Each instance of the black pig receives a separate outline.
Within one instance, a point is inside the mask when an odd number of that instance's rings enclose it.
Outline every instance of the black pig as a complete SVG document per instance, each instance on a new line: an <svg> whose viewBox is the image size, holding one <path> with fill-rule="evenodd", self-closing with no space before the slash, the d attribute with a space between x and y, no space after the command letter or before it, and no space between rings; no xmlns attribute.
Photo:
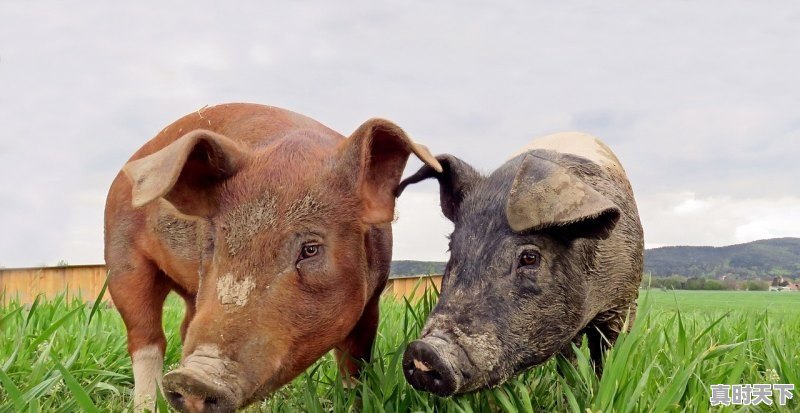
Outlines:
<svg viewBox="0 0 800 413"><path fill-rule="evenodd" d="M442 212L456 225L450 239L450 258L445 270L439 301L426 322L421 338L411 343L404 353L403 367L406 378L415 388L445 396L497 385L522 371L540 364L559 352L571 355L571 342L579 343L585 333L596 369L600 374L603 351L614 343L629 314L632 323L643 267L643 233L630 183L619 161L606 145L588 134L562 133L539 138L487 177L480 174L469 165L450 154L437 157L444 169L441 173L426 165L399 185L398 196L406 186L434 176L439 181Z"/></svg>

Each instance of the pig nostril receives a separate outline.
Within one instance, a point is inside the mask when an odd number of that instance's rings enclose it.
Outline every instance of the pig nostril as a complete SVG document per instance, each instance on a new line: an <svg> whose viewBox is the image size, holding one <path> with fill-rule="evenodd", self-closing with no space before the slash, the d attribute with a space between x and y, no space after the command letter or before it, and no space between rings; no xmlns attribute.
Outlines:
<svg viewBox="0 0 800 413"><path fill-rule="evenodd" d="M170 402L174 405L182 405L183 403L183 395L177 392L172 391L168 391L165 395Z"/></svg>
<svg viewBox="0 0 800 413"><path fill-rule="evenodd" d="M412 367L408 369L409 376L415 373L420 374L424 376L435 385L439 385L442 383L443 377L440 372L436 369L430 367L426 364L414 358Z"/></svg>
<svg viewBox="0 0 800 413"><path fill-rule="evenodd" d="M441 382L443 378L441 374L437 371L436 370L432 370L426 373L429 377L431 379L437 384Z"/></svg>

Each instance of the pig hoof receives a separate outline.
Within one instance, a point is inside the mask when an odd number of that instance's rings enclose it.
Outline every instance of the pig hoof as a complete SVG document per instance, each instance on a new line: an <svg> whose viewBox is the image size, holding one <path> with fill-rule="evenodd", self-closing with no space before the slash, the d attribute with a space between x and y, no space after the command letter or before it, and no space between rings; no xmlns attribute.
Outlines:
<svg viewBox="0 0 800 413"><path fill-rule="evenodd" d="M443 397L449 396L456 392L459 379L459 374L453 369L448 361L431 345L422 340L416 340L409 345L404 355L403 368L406 379L416 389L430 392Z"/></svg>
<svg viewBox="0 0 800 413"><path fill-rule="evenodd" d="M343 389L350 390L354 390L358 387L359 383L358 380L352 377L347 377L342 379L342 383Z"/></svg>

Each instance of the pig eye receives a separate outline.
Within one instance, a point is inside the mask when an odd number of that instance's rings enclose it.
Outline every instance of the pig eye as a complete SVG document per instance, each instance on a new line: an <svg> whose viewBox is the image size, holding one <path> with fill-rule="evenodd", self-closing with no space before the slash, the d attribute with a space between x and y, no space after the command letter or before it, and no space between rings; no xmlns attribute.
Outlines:
<svg viewBox="0 0 800 413"><path fill-rule="evenodd" d="M521 253L519 257L519 261L518 266L520 268L529 267L537 267L540 261L540 256L538 252L530 250L526 250Z"/></svg>
<svg viewBox="0 0 800 413"><path fill-rule="evenodd" d="M318 255L321 246L318 244L306 244L302 246L300 255L299 260L310 258Z"/></svg>

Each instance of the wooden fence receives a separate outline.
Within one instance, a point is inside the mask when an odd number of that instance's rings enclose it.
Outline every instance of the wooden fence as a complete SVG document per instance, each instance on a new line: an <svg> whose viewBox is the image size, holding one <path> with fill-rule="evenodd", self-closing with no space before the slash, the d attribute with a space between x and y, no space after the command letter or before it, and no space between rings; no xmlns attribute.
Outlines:
<svg viewBox="0 0 800 413"><path fill-rule="evenodd" d="M435 286L436 290L440 292L442 275L414 275L412 276L403 276L390 278L384 291L384 295L391 295L398 299L405 297L411 299L416 300L423 296L427 290Z"/></svg>
<svg viewBox="0 0 800 413"><path fill-rule="evenodd" d="M1 297L4 303L18 296L21 303L31 304L37 295L42 294L47 298L51 298L63 292L68 298L79 297L88 302L96 299L101 290L106 278L106 270L104 265L78 265L75 266L28 268L6 268L0 269L0 291L4 292ZM104 299L109 301L111 297L106 293Z"/></svg>
<svg viewBox="0 0 800 413"><path fill-rule="evenodd" d="M31 304L38 294L43 294L47 299L62 293L66 294L67 298L80 297L87 302L95 300L105 282L106 270L104 265L78 265L76 266L25 268L0 268L0 293L0 299L4 303L18 296L21 303ZM407 276L391 278L387 284L384 294L393 296L397 298L411 297L416 286L417 290L413 295L418 298L433 284L438 289L441 285L441 276L433 276ZM110 301L110 296L106 292L104 299Z"/></svg>

